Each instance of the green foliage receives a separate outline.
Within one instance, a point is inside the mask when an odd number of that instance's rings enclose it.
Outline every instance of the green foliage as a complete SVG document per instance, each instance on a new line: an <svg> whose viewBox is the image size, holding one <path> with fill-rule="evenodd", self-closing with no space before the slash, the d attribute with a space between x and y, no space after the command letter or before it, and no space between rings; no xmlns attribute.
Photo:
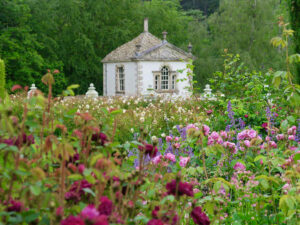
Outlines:
<svg viewBox="0 0 300 225"><path fill-rule="evenodd" d="M3 60L1 58L0 61L0 98L3 100L5 96L5 65Z"/></svg>

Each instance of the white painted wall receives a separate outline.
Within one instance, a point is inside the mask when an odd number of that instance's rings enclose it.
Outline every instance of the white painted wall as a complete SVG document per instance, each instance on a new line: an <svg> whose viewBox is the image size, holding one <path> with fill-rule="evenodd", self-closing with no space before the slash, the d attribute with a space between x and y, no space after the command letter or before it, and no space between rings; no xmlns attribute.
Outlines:
<svg viewBox="0 0 300 225"><path fill-rule="evenodd" d="M137 62L126 62L122 63L105 63L103 67L106 73L106 79L104 79L104 87L106 84L106 93L103 94L109 96L116 96L115 90L116 72L116 66L124 66L125 78L125 95L129 96L132 95L137 95L137 84L138 80L137 75ZM149 88L153 89L154 80L153 71L159 71L163 66L167 66L173 71L186 69L187 62L181 62L175 61L171 62L149 61L146 62L142 61L138 62L141 67L142 75L143 79L142 84L142 90L140 94L147 94ZM184 88L189 86L188 79L187 81L181 82L176 83L177 87L179 91L178 96L185 96L191 94ZM186 70L182 73L177 72L177 79L187 78L187 71Z"/></svg>
<svg viewBox="0 0 300 225"><path fill-rule="evenodd" d="M168 66L171 70L172 71L176 71L185 69L188 62L169 61L167 62L153 61L149 61L147 62L140 62L142 69L143 82L142 93L147 93L147 89L151 88L154 89L153 84L154 84L154 80L153 71L160 71L160 69L164 66ZM181 96L185 96L189 94L188 90L184 87L189 87L189 81L187 80L185 81L176 83L177 87L179 91L178 95ZM185 72L181 73L177 72L177 79L180 79L187 78L187 71L185 70L183 71Z"/></svg>
<svg viewBox="0 0 300 225"><path fill-rule="evenodd" d="M104 92L104 95L111 96L115 96L116 94L116 83L115 85L116 79L116 66L124 66L125 80L125 95L136 95L137 91L136 85L137 79L137 66L136 62L123 62L121 63L105 63L106 66L106 80L103 85L106 85L106 95Z"/></svg>

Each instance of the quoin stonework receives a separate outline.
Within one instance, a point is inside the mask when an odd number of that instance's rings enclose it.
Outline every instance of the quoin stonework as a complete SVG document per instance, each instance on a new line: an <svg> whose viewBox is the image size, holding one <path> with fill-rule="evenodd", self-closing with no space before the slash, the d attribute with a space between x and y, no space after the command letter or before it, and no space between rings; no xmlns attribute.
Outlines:
<svg viewBox="0 0 300 225"><path fill-rule="evenodd" d="M175 46L167 41L167 32L163 32L163 40L160 39L151 34L148 29L148 21L147 17L144 21L144 31L137 37L125 44L119 47L110 53L102 60L103 66L103 95L108 96L125 95L129 96L140 95L146 95L149 93L185 96L190 94L189 87L191 82L187 76L186 65L196 58L191 54L192 46L189 44L189 53ZM184 81L177 82L181 79L186 78Z"/></svg>

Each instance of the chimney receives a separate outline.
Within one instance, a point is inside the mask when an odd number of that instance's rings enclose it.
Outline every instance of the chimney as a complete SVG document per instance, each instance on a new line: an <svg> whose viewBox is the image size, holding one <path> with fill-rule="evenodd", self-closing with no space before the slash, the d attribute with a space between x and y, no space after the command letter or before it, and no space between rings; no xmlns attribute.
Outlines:
<svg viewBox="0 0 300 225"><path fill-rule="evenodd" d="M163 37L163 41L165 42L167 37L167 33L168 34L165 30L163 33L162 31Z"/></svg>
<svg viewBox="0 0 300 225"><path fill-rule="evenodd" d="M148 18L145 18L144 21L144 32L148 32Z"/></svg>
<svg viewBox="0 0 300 225"><path fill-rule="evenodd" d="M141 46L140 44L136 44L136 55L138 56L140 52Z"/></svg>
<svg viewBox="0 0 300 225"><path fill-rule="evenodd" d="M189 43L188 47L188 51L191 55L192 53L192 47L193 47L191 43Z"/></svg>

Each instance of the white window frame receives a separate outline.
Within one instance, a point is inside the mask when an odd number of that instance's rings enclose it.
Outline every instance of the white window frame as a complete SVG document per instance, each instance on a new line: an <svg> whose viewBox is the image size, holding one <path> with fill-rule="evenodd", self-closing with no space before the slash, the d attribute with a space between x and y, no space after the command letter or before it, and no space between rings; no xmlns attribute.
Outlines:
<svg viewBox="0 0 300 225"><path fill-rule="evenodd" d="M125 91L125 70L123 65L119 66L116 66L116 92L119 93L123 93L124 95Z"/></svg>
<svg viewBox="0 0 300 225"><path fill-rule="evenodd" d="M153 71L153 90L159 93L171 93L178 92L176 83L177 79L177 73L176 71L172 71L168 65L163 65L160 69L159 71Z"/></svg>

